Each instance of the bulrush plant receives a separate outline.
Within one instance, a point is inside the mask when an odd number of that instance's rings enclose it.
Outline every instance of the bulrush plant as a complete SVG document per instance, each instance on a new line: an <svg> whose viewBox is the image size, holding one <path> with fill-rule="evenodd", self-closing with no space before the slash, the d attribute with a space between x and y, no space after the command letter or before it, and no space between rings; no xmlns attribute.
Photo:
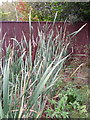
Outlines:
<svg viewBox="0 0 90 120"><path fill-rule="evenodd" d="M2 75L3 87L3 97L1 102L0 100L0 119L5 118L40 118L42 114L51 91L51 90L54 84L55 86L56 81L60 80L60 70L62 70L64 66L64 64L66 60L70 55L71 54L67 54L67 49L70 44L70 41L65 44L63 44L63 40L62 31L58 32L57 36L53 38L54 31L50 30L48 35L46 35L43 31L38 29L38 34L39 40L34 44L37 44L37 49L34 62L33 60L32 62L32 50L31 37L27 43L27 41L25 36L23 32L23 37L20 43L14 38L10 38L12 39L14 44L12 49L10 46L6 47L7 52L5 56L3 62L1 59L1 65L0 67ZM26 50L27 49L30 51L26 52ZM19 48L17 50L15 46ZM9 53L7 58L7 53ZM75 34L77 33L73 33L73 35Z"/></svg>

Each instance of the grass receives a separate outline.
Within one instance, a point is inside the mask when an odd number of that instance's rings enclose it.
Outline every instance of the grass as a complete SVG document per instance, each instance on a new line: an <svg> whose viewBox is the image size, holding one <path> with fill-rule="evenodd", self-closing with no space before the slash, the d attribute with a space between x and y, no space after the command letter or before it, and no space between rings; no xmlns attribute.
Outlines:
<svg viewBox="0 0 90 120"><path fill-rule="evenodd" d="M41 117L44 110L52 89L58 80L62 81L62 76L61 71L65 66L65 62L70 56L70 54L67 54L67 50L70 44L69 37L67 35L67 42L65 43L62 34L63 34L62 29L60 31L54 39L53 36L54 32L53 30L49 31L48 37L43 31L38 30L39 41L34 42L37 46L38 44L37 50L34 61L32 61L32 47L31 38L30 38L28 43L24 34L23 32L23 38L20 43L14 38L11 38L12 41L14 46L12 48L9 44L6 48L6 54L0 61L1 67L0 65L1 72L3 77L0 79L4 82L2 87L3 91L3 96L1 101L0 102L0 119L5 118L39 118ZM77 31L72 34L73 36L77 34L85 25ZM26 49L29 49L28 53L27 54ZM30 32L31 30L31 23L30 25ZM4 42L4 37L3 40Z"/></svg>
<svg viewBox="0 0 90 120"><path fill-rule="evenodd" d="M58 81L57 81L55 85L54 84L52 91L51 89L51 94L48 99L48 101L45 108L43 113L43 117L46 118L46 116L50 118L56 118L57 115L57 118L89 118L88 107L89 109L88 102L90 93L90 89L89 89L88 85L76 84L75 82L69 81L65 82L60 80ZM68 101L69 99L69 103Z"/></svg>
<svg viewBox="0 0 90 120"><path fill-rule="evenodd" d="M11 48L9 45L6 49L7 52L6 55L1 62L1 71L3 76L2 81L3 79L3 107L1 107L1 117L8 118L20 118L25 116L26 117L40 117L41 114L44 108L45 104L47 100L47 96L50 94L50 90L51 88L55 83L58 79L58 75L60 71L63 67L65 60L71 55L65 55L65 52L67 49L68 44L64 46L63 47L61 41L56 41L58 40L56 38L53 40L52 41L53 31L50 31L50 33L52 32L52 34L49 34L47 41L45 40L45 36L42 32L38 31L39 36L40 40L38 44L38 46L36 56L34 61L32 61L32 50L31 41L30 39L28 44L25 40L25 36L24 35L24 40L21 40L21 44L14 38L12 38L13 42L14 42L14 46L18 47L19 45L19 49L17 51L16 48ZM28 49L29 47L29 51L27 55L25 49L25 47ZM58 42L57 47L54 45L55 41L56 43Z"/></svg>

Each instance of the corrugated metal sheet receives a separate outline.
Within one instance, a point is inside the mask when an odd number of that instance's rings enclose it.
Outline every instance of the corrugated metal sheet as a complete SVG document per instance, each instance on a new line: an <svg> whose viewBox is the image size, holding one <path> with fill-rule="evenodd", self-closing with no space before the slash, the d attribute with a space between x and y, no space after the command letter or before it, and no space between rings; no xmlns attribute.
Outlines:
<svg viewBox="0 0 90 120"><path fill-rule="evenodd" d="M12 41L9 39L12 38L16 37L16 38L20 43L22 36L22 31L23 31L26 37L26 38L28 42L30 35L29 27L29 23L27 22L0 22L0 27L2 24L2 30L1 28L2 35L3 37L6 32L5 41L5 42L3 46L3 47L5 51L5 43L7 47L9 43L9 41L12 45ZM77 53L81 54L85 53L85 46L89 44L90 44L90 32L89 34L90 28L90 23L87 23L87 24L83 30L77 35L73 38L72 46L74 47L74 54L79 54ZM38 27L45 32L44 29L46 24L46 22L39 22L41 23L35 22L30 23L32 24L33 28L31 32L31 34L32 34L35 41L36 41L36 39L38 35L38 29L37 29ZM74 24L74 25L67 23L66 24L66 31L69 33L71 33L77 30L83 25L86 23L82 22L80 23ZM57 27L58 31L59 31L62 25L62 28L64 28L64 23L62 22L56 22L53 28L55 37L57 33L56 29ZM52 29L52 24L53 24L52 22L48 22L47 25L47 26L51 25L50 26L49 30ZM34 54L35 54L36 50L35 46L34 48L33 46L33 54ZM47 35L48 33L48 31L46 31ZM34 59L34 55L33 56L33 60Z"/></svg>

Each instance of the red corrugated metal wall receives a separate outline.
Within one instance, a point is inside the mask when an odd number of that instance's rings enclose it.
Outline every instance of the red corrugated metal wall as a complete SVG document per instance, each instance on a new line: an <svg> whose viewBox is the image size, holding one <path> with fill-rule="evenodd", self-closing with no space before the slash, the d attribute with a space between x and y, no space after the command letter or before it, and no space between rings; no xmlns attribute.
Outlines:
<svg viewBox="0 0 90 120"><path fill-rule="evenodd" d="M3 45L4 51L5 49L5 45L7 46L8 46L9 42L12 44L12 41L9 39L12 38L16 37L16 38L20 43L20 41L22 37L22 31L23 31L26 37L27 41L28 41L30 36L29 27L29 23L27 22L0 22L0 26L2 26L1 31L3 37L6 32L5 40L5 44ZM87 25L83 28L81 32L73 38L72 46L74 47L74 54L86 54L86 47L89 43L90 45L90 32L89 34L90 28L90 23L87 23ZM31 32L33 34L34 38L34 40L36 40L38 33L38 29L37 31L38 26L41 30L44 30L46 23L47 22L40 22L40 24L37 22L33 22L31 23L33 27L33 28ZM73 24L73 25L69 23L66 23L66 31L67 33L71 33L77 30L83 25L86 23L83 22L75 24ZM54 30L54 35L56 35L57 34L56 29L56 27L59 31L61 27L64 29L64 23L62 22L56 22L53 28ZM49 22L47 23L48 27L50 24L50 28L48 29L52 29L52 24L54 23L50 22ZM34 46L34 50L33 48L34 51L33 54L35 54L35 52L36 48ZM47 33L48 35L48 30ZM0 39L2 39L1 37Z"/></svg>

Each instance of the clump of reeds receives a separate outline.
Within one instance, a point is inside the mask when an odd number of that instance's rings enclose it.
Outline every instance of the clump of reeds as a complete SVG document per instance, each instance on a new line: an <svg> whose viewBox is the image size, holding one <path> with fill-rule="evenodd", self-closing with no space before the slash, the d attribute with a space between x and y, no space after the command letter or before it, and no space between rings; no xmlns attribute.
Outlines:
<svg viewBox="0 0 90 120"><path fill-rule="evenodd" d="M50 95L50 91L51 89L58 79L60 80L60 70L64 68L64 63L66 60L70 55L71 54L67 54L67 49L70 43L68 40L66 44L63 44L63 40L64 36L62 36L62 29L58 32L57 36L53 38L54 31L53 30L49 31L48 35L47 35L42 31L38 29L38 33L39 41L34 41L37 46L38 46L37 49L34 61L32 61L32 42L30 37L29 41L28 43L25 36L23 32L23 38L20 43L14 38L12 38L13 42L13 47L8 46L6 49L6 54L1 62L1 66L0 67L3 77L2 76L3 86L3 97L1 102L0 100L0 118L36 118L40 117L43 111L49 95ZM28 52L25 52L27 48ZM75 34L77 33L72 33Z"/></svg>

